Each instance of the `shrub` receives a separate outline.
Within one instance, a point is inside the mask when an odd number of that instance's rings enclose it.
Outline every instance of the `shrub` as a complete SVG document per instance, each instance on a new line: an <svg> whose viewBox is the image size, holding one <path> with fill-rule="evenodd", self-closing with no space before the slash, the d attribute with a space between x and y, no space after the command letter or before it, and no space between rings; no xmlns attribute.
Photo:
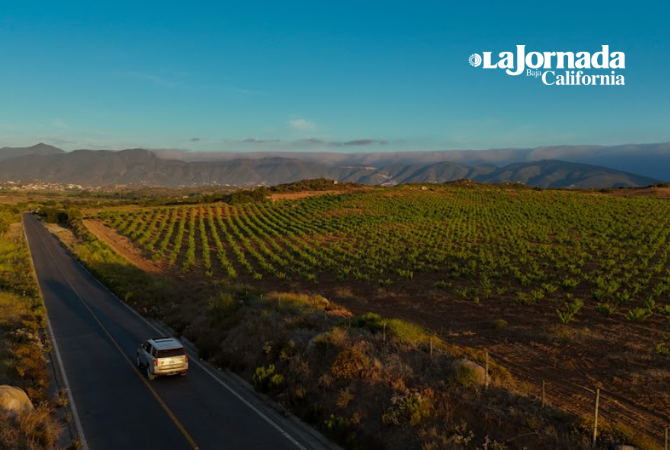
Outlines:
<svg viewBox="0 0 670 450"><path fill-rule="evenodd" d="M418 392L413 392L406 394L393 396L391 400L392 405L382 416L382 422L389 426L393 425L397 426L407 422L412 426L420 425L425 420L431 417L433 409L432 401L429 397Z"/></svg>
<svg viewBox="0 0 670 450"><path fill-rule="evenodd" d="M387 321L387 333L401 342L417 345L426 340L426 333L420 326L398 319L392 319Z"/></svg>
<svg viewBox="0 0 670 450"><path fill-rule="evenodd" d="M596 311L606 316L610 316L614 311L615 313L616 307L608 303L598 303L596 307Z"/></svg>
<svg viewBox="0 0 670 450"><path fill-rule="evenodd" d="M580 282L578 279L569 278L565 278L561 283L561 286L566 290L571 289L576 287Z"/></svg>
<svg viewBox="0 0 670 450"><path fill-rule="evenodd" d="M408 419L410 425L414 426L418 425L423 421L431 417L432 407L432 403L429 398L423 396L419 393L414 393L408 397L402 406L401 411Z"/></svg>
<svg viewBox="0 0 670 450"><path fill-rule="evenodd" d="M340 352L337 356L335 361L331 367L331 372L334 377L340 379L350 379L360 377L364 370L368 368L370 364L369 358L356 349L348 349Z"/></svg>
<svg viewBox="0 0 670 450"><path fill-rule="evenodd" d="M656 353L657 353L663 356L670 356L670 349L663 341L655 346Z"/></svg>
<svg viewBox="0 0 670 450"><path fill-rule="evenodd" d="M378 314L369 312L362 315L354 319L351 323L353 327L360 328L366 328L372 332L382 331L384 324L382 317Z"/></svg>
<svg viewBox="0 0 670 450"><path fill-rule="evenodd" d="M628 311L625 317L629 320L637 322L641 322L648 318L652 315L652 311L646 308L642 308L638 307L639 308L634 308Z"/></svg>
<svg viewBox="0 0 670 450"><path fill-rule="evenodd" d="M276 367L272 364L266 367L263 366L256 368L255 372L252 378L253 383L260 391L265 392L281 387L284 383L284 377L280 374L276 373Z"/></svg>
<svg viewBox="0 0 670 450"><path fill-rule="evenodd" d="M518 291L515 299L518 304L521 305L527 305L529 301L529 299L528 295L523 292Z"/></svg>
<svg viewBox="0 0 670 450"><path fill-rule="evenodd" d="M347 389L343 389L339 391L336 402L337 406L341 408L346 408L349 404L354 398L354 394L353 394Z"/></svg>
<svg viewBox="0 0 670 450"><path fill-rule="evenodd" d="M501 330L507 327L508 323L503 319L495 319L491 324L491 328L495 330Z"/></svg>
<svg viewBox="0 0 670 450"><path fill-rule="evenodd" d="M351 426L350 422L347 418L340 416L331 414L329 418L324 421L324 431L327 436L336 441L341 442L345 442L349 436L351 432Z"/></svg>
<svg viewBox="0 0 670 450"><path fill-rule="evenodd" d="M446 282L442 280L435 283L434 286L439 289L445 289L449 287L451 287L451 283Z"/></svg>
<svg viewBox="0 0 670 450"><path fill-rule="evenodd" d="M240 309L241 305L239 302L234 300L230 294L226 293L220 293L210 298L208 302L208 313L211 319L216 323L220 323L231 317L236 311Z"/></svg>
<svg viewBox="0 0 670 450"><path fill-rule="evenodd" d="M486 375L481 375L485 372L484 369L474 364L459 364L455 366L453 374L453 381L457 384L463 387L471 387L483 384L483 379Z"/></svg>
<svg viewBox="0 0 670 450"><path fill-rule="evenodd" d="M386 287L390 286L393 282L391 279L379 279L378 282L380 287Z"/></svg>
<svg viewBox="0 0 670 450"><path fill-rule="evenodd" d="M63 426L55 417L52 409L45 404L41 404L36 407L34 411L24 412L16 416L14 416L7 412L0 412L0 448L13 449L46 449L57 448L57 444L61 436Z"/></svg>
<svg viewBox="0 0 670 450"><path fill-rule="evenodd" d="M564 324L571 322L576 314L580 311L584 304L582 300L576 299L573 301L565 304L565 310L561 311L561 310L557 308L556 311L560 321Z"/></svg>

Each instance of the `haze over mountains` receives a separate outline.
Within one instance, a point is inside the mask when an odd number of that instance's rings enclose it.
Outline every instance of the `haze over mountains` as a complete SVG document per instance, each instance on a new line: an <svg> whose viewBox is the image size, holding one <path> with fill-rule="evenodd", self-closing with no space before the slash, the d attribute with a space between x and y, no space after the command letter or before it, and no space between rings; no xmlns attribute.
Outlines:
<svg viewBox="0 0 670 450"><path fill-rule="evenodd" d="M330 165L357 165L372 166L378 168L394 164L426 164L447 161L467 165L493 164L499 167L512 163L548 160L556 160L602 166L607 168L635 173L647 177L670 181L670 142L650 144L631 144L610 146L592 145L554 146L531 148L509 148L482 150L410 151L406 152L280 152L273 151L250 153L220 152L193 152L181 150L159 150L155 152L163 157L188 161L224 161L241 158L284 157Z"/></svg>
<svg viewBox="0 0 670 450"><path fill-rule="evenodd" d="M643 186L670 179L670 143L608 147L552 147L532 149L505 149L473 151L412 152L394 153L262 153L244 154L222 153L193 153L181 151L132 149L120 151L98 150L78 150L69 152L44 144L23 148L0 148L0 181L34 181L56 183L74 183L88 186L141 185L174 187L212 184L241 186L272 185L312 178L329 178L341 181L389 185L414 182L442 183L466 177L484 183L521 182L531 186L559 188L586 188ZM611 167L618 166L627 170L637 168L641 176ZM575 161L558 160L555 156ZM600 163L595 165L583 162Z"/></svg>

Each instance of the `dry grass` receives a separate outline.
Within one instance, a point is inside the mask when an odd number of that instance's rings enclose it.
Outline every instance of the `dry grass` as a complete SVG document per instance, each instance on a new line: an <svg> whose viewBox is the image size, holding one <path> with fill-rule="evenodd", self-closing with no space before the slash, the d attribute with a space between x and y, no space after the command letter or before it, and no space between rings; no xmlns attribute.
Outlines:
<svg viewBox="0 0 670 450"><path fill-rule="evenodd" d="M0 413L0 448L7 449L38 450L56 448L61 435L63 431L63 425L56 419L54 409L44 403L36 407L34 411L28 412L13 416L8 413Z"/></svg>
<svg viewBox="0 0 670 450"><path fill-rule="evenodd" d="M37 406L34 411L13 416L6 412L0 412L0 448L13 449L54 449L63 431L63 426L56 417L54 407L50 405L48 396L49 376L44 355L49 349L44 347L39 333L45 326L45 314L32 273L27 250L20 225L16 224L12 229L0 242L0 285L3 289L0 293L0 383L19 387L25 391L33 404Z"/></svg>
<svg viewBox="0 0 670 450"><path fill-rule="evenodd" d="M240 302L242 318L229 328L219 330L209 337L217 342L212 357L215 363L233 368L248 378L278 376L282 380L272 388L264 387L275 399L347 448L540 448L587 449L589 440L570 426L575 420L549 408L542 410L535 400L516 393L515 384L505 369L490 359L492 386L487 392L477 383L467 383L457 377L450 377L451 364L455 359L466 358L483 363L484 353L441 340L414 324L397 320L388 320L372 314L345 320L323 313L331 304L321 297L278 292ZM516 445L505 447L501 443L513 436L522 436ZM197 342L205 331L192 329L189 337ZM529 422L536 431L528 434ZM431 357L429 343L432 338L433 352ZM267 375L270 366L273 374Z"/></svg>

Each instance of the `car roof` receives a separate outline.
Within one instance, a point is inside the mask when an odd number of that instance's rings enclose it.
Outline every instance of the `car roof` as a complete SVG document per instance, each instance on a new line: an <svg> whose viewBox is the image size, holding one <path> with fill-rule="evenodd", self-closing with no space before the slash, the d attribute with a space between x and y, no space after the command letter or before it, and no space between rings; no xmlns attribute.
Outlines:
<svg viewBox="0 0 670 450"><path fill-rule="evenodd" d="M176 339L171 337L163 337L159 338L154 338L149 340L158 350L162 349L181 348L183 347L181 343Z"/></svg>

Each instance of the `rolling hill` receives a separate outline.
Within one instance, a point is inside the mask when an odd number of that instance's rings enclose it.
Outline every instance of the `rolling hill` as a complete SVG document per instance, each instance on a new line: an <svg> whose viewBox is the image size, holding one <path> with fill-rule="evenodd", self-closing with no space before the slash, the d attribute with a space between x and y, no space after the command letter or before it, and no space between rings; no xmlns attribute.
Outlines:
<svg viewBox="0 0 670 450"><path fill-rule="evenodd" d="M658 182L654 179L598 166L554 160L547 160L510 164L500 167L490 164L468 165L445 161L422 164L397 163L379 167L360 165L338 166L292 158L272 157L255 159L241 158L225 161L187 161L160 158L153 152L141 148L118 151L105 151L79 150L68 152L42 144L24 149L8 148L0 149L0 181L35 181L57 183L72 183L90 186L137 185L176 187L214 184L242 186L273 185L313 178L324 178L375 185L392 185L417 182L442 183L464 178L468 178L484 183L519 182L532 186L559 188L589 188L643 186Z"/></svg>
<svg viewBox="0 0 670 450"><path fill-rule="evenodd" d="M63 150L53 146L42 143L39 143L30 147L4 147L0 148L0 161L2 161L26 155L52 155L65 153Z"/></svg>

